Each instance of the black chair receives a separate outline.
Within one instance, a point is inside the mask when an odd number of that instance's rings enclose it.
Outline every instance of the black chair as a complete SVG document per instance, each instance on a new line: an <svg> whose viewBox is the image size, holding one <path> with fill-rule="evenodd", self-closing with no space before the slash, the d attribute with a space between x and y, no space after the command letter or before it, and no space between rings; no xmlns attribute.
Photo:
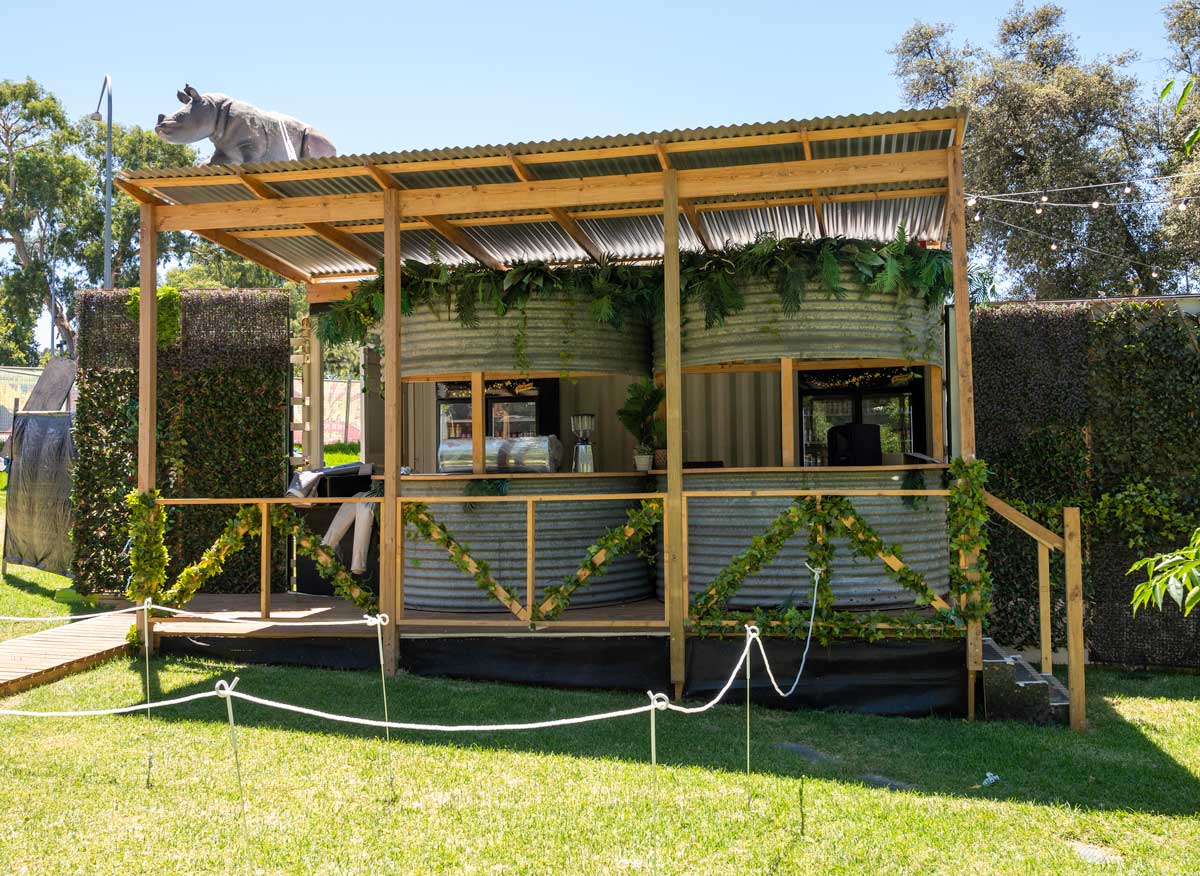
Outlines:
<svg viewBox="0 0 1200 876"><path fill-rule="evenodd" d="M882 466L882 456L880 428L878 424L847 423L831 427L827 433L829 466Z"/></svg>

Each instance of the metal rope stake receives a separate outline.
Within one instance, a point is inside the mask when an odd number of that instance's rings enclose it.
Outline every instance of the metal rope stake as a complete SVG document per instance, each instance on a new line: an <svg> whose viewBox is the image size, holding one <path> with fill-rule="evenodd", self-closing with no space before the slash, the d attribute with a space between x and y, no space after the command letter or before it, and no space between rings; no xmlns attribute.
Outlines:
<svg viewBox="0 0 1200 876"><path fill-rule="evenodd" d="M385 724L385 757L387 764L390 797L395 799L394 774L391 764L389 713L388 707L383 640L383 628L391 622L388 614L382 613L375 616L363 615L366 623L376 628L380 671L383 716Z"/></svg>
<svg viewBox="0 0 1200 876"><path fill-rule="evenodd" d="M750 740L751 687L751 654L748 647L745 656L746 721L746 743L745 747L746 761L746 774L749 778L751 767ZM758 638L759 631L756 626L747 625L746 629L747 635L747 646L751 640Z"/></svg>
<svg viewBox="0 0 1200 876"><path fill-rule="evenodd" d="M237 685L239 678L235 676L231 684L222 679L217 681L215 687L217 695L226 701L227 712L230 729L232 746L239 797L241 804L243 828L246 828L246 808L238 748L235 722L231 694Z"/></svg>
<svg viewBox="0 0 1200 876"><path fill-rule="evenodd" d="M147 749L146 788L150 789L153 758L152 742L153 738L150 725L152 708L151 703L150 658L151 635L150 628L150 611L153 605L151 597L146 597L143 604L144 648L145 688L147 728Z"/></svg>
<svg viewBox="0 0 1200 876"><path fill-rule="evenodd" d="M648 691L647 693L652 707L649 711L650 721L650 744L652 765L657 767L656 724L656 712L661 710L665 712L669 703L669 698L664 694Z"/></svg>

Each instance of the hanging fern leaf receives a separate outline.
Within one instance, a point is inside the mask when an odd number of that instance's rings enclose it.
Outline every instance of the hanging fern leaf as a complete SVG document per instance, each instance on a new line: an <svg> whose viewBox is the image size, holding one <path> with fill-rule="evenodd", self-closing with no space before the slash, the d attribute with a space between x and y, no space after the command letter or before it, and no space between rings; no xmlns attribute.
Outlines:
<svg viewBox="0 0 1200 876"><path fill-rule="evenodd" d="M836 241L827 239L822 242L818 255L821 284L825 289L839 299L845 297L846 291L841 284L841 266L837 257Z"/></svg>

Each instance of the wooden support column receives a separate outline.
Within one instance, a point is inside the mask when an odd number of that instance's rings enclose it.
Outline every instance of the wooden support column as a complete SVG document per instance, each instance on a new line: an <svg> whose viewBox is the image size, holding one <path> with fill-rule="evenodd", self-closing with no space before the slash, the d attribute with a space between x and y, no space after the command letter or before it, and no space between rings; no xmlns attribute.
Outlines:
<svg viewBox="0 0 1200 876"><path fill-rule="evenodd" d="M795 360L790 357L783 357L780 361L781 395L782 465L786 467L797 467L796 428L796 375Z"/></svg>
<svg viewBox="0 0 1200 876"><path fill-rule="evenodd" d="M486 396L483 373L474 371L471 375L472 458L472 471L476 474L486 474Z"/></svg>
<svg viewBox="0 0 1200 876"><path fill-rule="evenodd" d="M666 597L669 602L670 671L676 699L682 696L685 666L685 622L688 600L684 585L685 576L682 564L683 526L682 471L683 458L681 404L682 397L678 179L676 170L668 169L663 171L665 372L667 444L667 494L664 524L666 567Z"/></svg>
<svg viewBox="0 0 1200 876"><path fill-rule="evenodd" d="M384 653L385 671L393 676L398 670L398 619L400 615L398 597L403 588L398 535L402 535L398 503L401 461L402 398L401 385L401 253L400 242L401 196L397 190L383 191L384 209L384 332L382 341L384 410L384 499L381 510L381 565L379 610L389 614L394 622L384 636Z"/></svg>
<svg viewBox="0 0 1200 876"><path fill-rule="evenodd" d="M1079 507L1065 507L1064 512L1064 528L1066 584L1069 714L1071 728L1080 731L1087 730L1085 681L1082 579L1082 544Z"/></svg>
<svg viewBox="0 0 1200 876"><path fill-rule="evenodd" d="M948 174L948 210L950 230L954 293L954 326L958 389L958 426L962 458L968 462L974 460L976 448L973 385L973 368L970 314L970 303L967 276L968 267L961 151L956 147L949 149Z"/></svg>
<svg viewBox="0 0 1200 876"><path fill-rule="evenodd" d="M1047 674L1052 672L1051 598L1050 579L1050 564L1049 549L1046 545L1039 542L1037 546L1038 558L1040 650L1040 671Z"/></svg>
<svg viewBox="0 0 1200 876"><path fill-rule="evenodd" d="M942 380L942 368L937 365L930 365L927 369L927 381L929 389L930 422L929 455L940 462L945 461L945 440L944 425L945 403Z"/></svg>
<svg viewBox="0 0 1200 876"><path fill-rule="evenodd" d="M140 278L138 332L138 419L137 486L139 493L149 493L156 488L157 380L157 264L158 246L154 205L143 204L140 208ZM140 640L149 643L149 651L154 649L154 637L145 635L145 612L139 612L135 614Z"/></svg>
<svg viewBox="0 0 1200 876"><path fill-rule="evenodd" d="M536 504L534 500L528 500L527 505L526 534L527 545L526 558L526 603L528 616L532 619L536 604L536 569L535 508Z"/></svg>
<svg viewBox="0 0 1200 876"><path fill-rule="evenodd" d="M261 527L260 544L260 617L267 620L270 616L271 592L271 530L270 507L268 503L262 502L259 506Z"/></svg>
<svg viewBox="0 0 1200 876"><path fill-rule="evenodd" d="M156 484L157 331L157 234L155 230L155 206L141 205L139 323L138 442L137 483L140 494L152 491Z"/></svg>

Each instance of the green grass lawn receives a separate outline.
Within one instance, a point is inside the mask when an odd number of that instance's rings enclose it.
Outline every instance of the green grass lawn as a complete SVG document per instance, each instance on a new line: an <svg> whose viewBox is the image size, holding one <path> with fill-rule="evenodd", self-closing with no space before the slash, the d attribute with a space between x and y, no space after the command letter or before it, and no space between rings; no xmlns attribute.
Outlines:
<svg viewBox="0 0 1200 876"><path fill-rule="evenodd" d="M379 734L235 702L248 814L243 828L223 703L212 699L155 714L73 719L0 718L0 873L7 874L521 874L892 874L1195 873L1200 835L1200 677L1089 670L1089 733L1008 723L920 720L754 709L751 721L752 775L744 774L745 711L732 705L698 716L658 715L660 768L650 767L646 716L560 730L457 737L404 732L385 746ZM572 692L401 676L388 684L393 719L424 722L503 722L568 716L641 704L638 694ZM239 675L245 692L346 714L380 716L378 675L161 658L152 662L156 698L212 689L215 680ZM0 707L42 710L100 708L142 701L141 659L126 658L0 702ZM0 613L67 611L50 597L67 579L43 581L19 566L0 588ZM1087 864L1069 842L1087 843L1119 857L1113 864ZM877 774L914 786L897 793L861 783L863 774ZM831 759L814 763L779 747L784 741L811 746ZM146 750L154 750L153 788L145 789ZM989 770L1002 776L991 788L979 784Z"/></svg>
<svg viewBox="0 0 1200 876"><path fill-rule="evenodd" d="M360 445L356 442L342 443L327 444L324 449L325 466L333 466L351 462L360 462Z"/></svg>
<svg viewBox="0 0 1200 876"><path fill-rule="evenodd" d="M1153 874L1194 872L1200 834L1200 677L1090 671L1088 734L1005 723L902 719L754 709L751 725L753 773L744 775L744 710L730 705L699 716L659 715L659 769L649 765L647 717L551 731L453 737L405 732L385 746L379 735L235 702L248 809L243 829L223 702L210 699L153 715L72 719L0 718L0 873L161 874L621 873L1018 874L1115 872ZM404 677L388 683L393 718L426 722L513 721L614 709L641 702L637 694L575 692ZM246 692L348 714L380 715L379 681L373 673L238 665L163 657L152 662L156 698L211 689L216 680L238 674ZM125 658L2 702L8 709L83 709L140 702L141 661ZM1067 843L1096 845L1121 858L1114 864L1088 864ZM877 773L915 786L899 793L865 785L857 777ZM777 746L782 742L805 743L833 759L815 764ZM144 788L146 748L154 750L154 787ZM991 788L979 786L988 770L1002 776Z"/></svg>

